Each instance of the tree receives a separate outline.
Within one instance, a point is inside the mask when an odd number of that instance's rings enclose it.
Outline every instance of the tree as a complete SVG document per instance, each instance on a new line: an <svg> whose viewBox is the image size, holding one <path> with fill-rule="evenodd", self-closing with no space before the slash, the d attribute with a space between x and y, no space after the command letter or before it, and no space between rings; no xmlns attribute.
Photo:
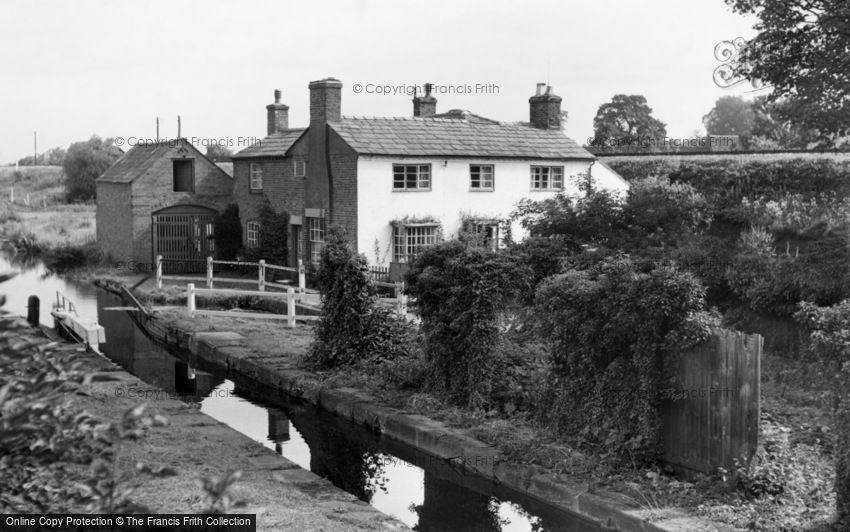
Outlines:
<svg viewBox="0 0 850 532"><path fill-rule="evenodd" d="M752 108L752 103L738 96L723 96L717 100L713 109L703 117L703 123L709 135L737 135L743 137L748 137L752 129L755 114Z"/></svg>
<svg viewBox="0 0 850 532"><path fill-rule="evenodd" d="M215 162L230 161L233 154L232 150L225 145L217 143L212 143L207 145L205 154L208 159Z"/></svg>
<svg viewBox="0 0 850 532"><path fill-rule="evenodd" d="M640 95L626 95L620 94L614 96L611 102L602 104L599 109L594 119L594 138L593 145L602 147L607 146L623 147L628 146L647 148L656 147L663 144L666 138L666 124L651 116L652 110L648 105L645 97Z"/></svg>
<svg viewBox="0 0 850 532"><path fill-rule="evenodd" d="M724 0L737 12L743 14L755 14L760 20L754 27L760 33L741 50L735 73L771 86L774 90L767 96L771 103L785 99L793 102L790 118L794 123L816 131L820 145L832 145L838 137L846 135L850 132L850 54L846 53L850 45L850 4L845 0Z"/></svg>
<svg viewBox="0 0 850 532"><path fill-rule="evenodd" d="M242 246L242 231L239 213L238 205L234 203L228 205L223 212L216 216L214 231L217 255L217 258L221 260L235 260Z"/></svg>
<svg viewBox="0 0 850 532"><path fill-rule="evenodd" d="M795 101L785 100L770 101L767 96L762 96L755 99L752 104L752 109L754 114L750 140L750 148L774 145L778 148L795 149L804 149L811 143L817 141L818 132L809 130L802 126L793 122L791 118L797 114Z"/></svg>
<svg viewBox="0 0 850 532"><path fill-rule="evenodd" d="M120 151L112 145L113 139L102 139L95 134L89 140L72 144L68 149L62 164L66 180L65 186L66 190L66 199L70 201L87 200L95 198L96 193L95 180L120 157Z"/></svg>

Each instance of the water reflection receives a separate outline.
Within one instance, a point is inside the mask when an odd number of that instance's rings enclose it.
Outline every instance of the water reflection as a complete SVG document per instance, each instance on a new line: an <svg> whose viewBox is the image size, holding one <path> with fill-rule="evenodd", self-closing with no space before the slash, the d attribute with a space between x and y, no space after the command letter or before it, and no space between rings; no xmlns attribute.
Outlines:
<svg viewBox="0 0 850 532"><path fill-rule="evenodd" d="M268 398L277 396L276 392L260 389L252 383L236 384L219 373L192 366L188 353L171 353L153 342L137 327L128 311L107 309L125 306L117 297L88 285L74 285L46 272L43 267L36 265L16 278L9 293L9 310L25 315L27 298L34 294L42 299L41 322L52 326L49 310L57 289L69 296L77 306L81 315L98 319L106 329L107 341L101 348L108 357L147 383L190 402L199 402L201 411L241 432L299 465L320 475L386 514L392 515L419 531L493 531L516 532L553 530L576 531L599 530L581 520L461 470L457 466L419 452L405 445L379 436L360 426L284 397L268 403ZM19 268L0 258L0 271Z"/></svg>

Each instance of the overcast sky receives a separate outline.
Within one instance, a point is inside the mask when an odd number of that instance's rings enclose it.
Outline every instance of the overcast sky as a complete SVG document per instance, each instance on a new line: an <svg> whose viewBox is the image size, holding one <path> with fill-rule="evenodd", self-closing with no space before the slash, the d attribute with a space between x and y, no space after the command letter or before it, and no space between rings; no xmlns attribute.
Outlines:
<svg viewBox="0 0 850 532"><path fill-rule="evenodd" d="M599 106L619 93L644 95L671 137L688 137L702 127L701 118L719 97L753 89L746 84L722 90L712 80L715 44L737 37L751 38L754 20L732 13L722 0L496 1L426 1L372 0L323 2L241 1L63 1L3 0L0 12L0 164L32 153L33 131L37 131L39 152L96 135L107 137L155 137L155 117L161 118L161 136L176 136L176 115L182 115L184 136L205 139L262 137L265 133L265 108L278 87L290 109L290 127L307 125L309 81L331 76L343 81L342 106L344 115L411 116L411 96L375 94L376 86L433 83L447 87L473 87L470 94L438 94L438 112L459 107L500 121L528 120L528 97L534 93L535 83L548 81L570 115L566 133L582 144L592 133L592 120Z"/></svg>

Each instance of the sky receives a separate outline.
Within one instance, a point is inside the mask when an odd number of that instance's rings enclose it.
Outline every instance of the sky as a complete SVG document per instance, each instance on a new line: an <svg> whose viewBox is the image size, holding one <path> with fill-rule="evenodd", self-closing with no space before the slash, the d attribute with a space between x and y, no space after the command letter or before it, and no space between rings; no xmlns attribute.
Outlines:
<svg viewBox="0 0 850 532"><path fill-rule="evenodd" d="M582 145L591 136L595 111L616 94L644 94L655 117L666 123L669 138L687 138L702 130L702 118L721 95L753 95L747 83L720 89L711 75L720 62L713 56L716 43L738 37L752 38L755 19L733 13L722 0L479 1L403 0L306 1L200 1L2 0L0 14L0 165L33 153L33 132L37 132L39 153L96 135L103 137L156 138L155 119L159 116L161 137L176 137L178 114L182 120L182 134L200 144L224 141L237 151L266 134L266 105L273 101L273 89L282 89L282 101L290 106L290 128L308 125L308 82L330 76L342 80L342 111L345 116L412 116L412 102L404 89L429 82L442 87L436 95L438 112L458 108L501 121L528 121L528 101L538 82L547 82L563 99L562 108L570 113L565 132Z"/></svg>

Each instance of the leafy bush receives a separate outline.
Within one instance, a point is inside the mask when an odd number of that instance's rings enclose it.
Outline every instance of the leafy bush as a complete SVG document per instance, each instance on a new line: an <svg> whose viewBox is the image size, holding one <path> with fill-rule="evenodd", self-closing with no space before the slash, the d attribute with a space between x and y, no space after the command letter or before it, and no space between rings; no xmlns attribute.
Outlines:
<svg viewBox="0 0 850 532"><path fill-rule="evenodd" d="M817 355L824 366L824 374L832 377L831 393L833 398L837 442L836 447L836 474L835 487L839 520L846 524L850 522L850 399L847 392L850 387L850 299L846 299L837 304L829 307L820 307L808 302L801 303L794 317L810 331L811 350Z"/></svg>
<svg viewBox="0 0 850 532"><path fill-rule="evenodd" d="M501 253L469 248L459 241L449 241L429 247L416 259L407 275L408 291L414 298L413 305L422 320L422 330L425 337L425 348L429 369L429 386L445 396L449 401L475 408L484 407L493 401L499 373L504 370L504 361L495 359L495 349L499 340L499 319L505 312L507 305L531 276L527 268L519 268L510 257Z"/></svg>
<svg viewBox="0 0 850 532"><path fill-rule="evenodd" d="M242 234L241 223L239 215L239 209L237 204L229 204L222 212L216 215L214 223L214 229L216 253L218 259L223 260L235 260L242 246Z"/></svg>
<svg viewBox="0 0 850 532"><path fill-rule="evenodd" d="M288 240L289 226L289 215L284 212L277 213L269 204L264 204L260 209L258 219L260 226L257 247L245 249L245 256L250 261L257 261L262 259L269 263L279 265L287 265L289 260Z"/></svg>
<svg viewBox="0 0 850 532"><path fill-rule="evenodd" d="M639 271L628 257L604 261L596 268L580 271L573 270L543 281L537 293L537 314L541 322L541 333L550 343L550 355L553 367L548 384L549 398L541 414L561 435L576 435L586 444L600 446L604 454L625 455L636 461L656 459L659 452L660 390L671 387L677 353L693 346L707 337L710 327L717 324L717 319L704 312L704 289L693 275L665 265Z"/></svg>
<svg viewBox="0 0 850 532"><path fill-rule="evenodd" d="M328 231L316 278L322 301L322 315L315 332L315 338L307 358L310 364L319 368L334 368L369 359L376 360L391 360L408 355L409 343L405 341L407 325L403 318L396 318L389 310L378 307L374 290L367 275L367 263L365 257L353 251L340 228L333 227Z"/></svg>

